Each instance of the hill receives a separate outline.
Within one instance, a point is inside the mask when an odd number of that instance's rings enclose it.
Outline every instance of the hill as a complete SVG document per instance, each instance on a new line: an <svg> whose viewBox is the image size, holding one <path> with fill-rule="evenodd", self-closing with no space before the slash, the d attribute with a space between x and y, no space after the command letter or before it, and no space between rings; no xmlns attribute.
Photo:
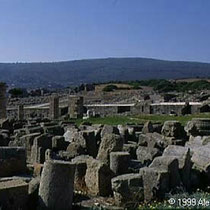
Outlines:
<svg viewBox="0 0 210 210"><path fill-rule="evenodd" d="M93 59L46 63L0 63L0 80L5 82L11 86L32 88L37 87L65 87L70 85L74 85L82 83L102 82L113 81L137 80L152 79L168 79L204 77L210 77L210 64L208 63L173 61L169 61L145 58L108 58L106 59Z"/></svg>

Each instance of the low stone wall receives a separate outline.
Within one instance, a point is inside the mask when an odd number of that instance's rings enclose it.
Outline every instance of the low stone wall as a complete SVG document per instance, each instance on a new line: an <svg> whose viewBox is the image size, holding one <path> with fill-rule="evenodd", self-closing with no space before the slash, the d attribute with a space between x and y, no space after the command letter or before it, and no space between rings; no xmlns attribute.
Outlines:
<svg viewBox="0 0 210 210"><path fill-rule="evenodd" d="M86 105L85 104L83 108L85 114L88 110L102 117L108 116L119 115L128 115L161 114L168 114L166 115L173 114L181 115L190 114L196 114L207 111L207 113L210 109L209 105L197 104L190 105L183 102L175 104L169 103L170 104L162 103L153 104L150 102L140 102L135 104L121 104L123 105L115 104L110 104ZM26 119L36 117L45 118L49 118L50 114L49 107L42 107L32 108L26 107L28 108L24 108L24 118ZM74 118L82 117L81 110L79 111L80 113L77 117L77 115L70 114L71 112L69 109L73 109L75 108L66 106L67 107L59 107L59 116L67 115L68 114ZM18 108L8 108L7 111L7 116L9 117L18 118ZM208 106L208 109L204 106ZM73 113L76 110L72 110Z"/></svg>
<svg viewBox="0 0 210 210"><path fill-rule="evenodd" d="M116 115L118 114L118 110L117 107L112 106L108 107L98 106L99 107L95 106L94 107L92 106L86 106L87 110L89 110L93 112L95 112L96 115L100 115L101 117L108 116Z"/></svg>
<svg viewBox="0 0 210 210"><path fill-rule="evenodd" d="M45 118L49 117L49 108L34 108L30 109L28 108L24 108L24 117L22 118L26 119L36 117ZM12 118L13 118L17 119L18 115L18 109L14 108L10 108L12 109L7 109L7 117Z"/></svg>
<svg viewBox="0 0 210 210"><path fill-rule="evenodd" d="M33 118L34 117L45 118L49 118L50 116L50 111L48 107L43 107L45 108L41 107L43 108L24 108L24 114L23 119ZM12 118L18 119L18 108L8 108L7 111L7 117ZM60 116L67 114L68 114L68 107L60 107L59 110Z"/></svg>
<svg viewBox="0 0 210 210"><path fill-rule="evenodd" d="M185 105L155 105L151 106L152 108L151 114L169 114L167 115L174 113L178 114L176 115L180 115L184 114Z"/></svg>

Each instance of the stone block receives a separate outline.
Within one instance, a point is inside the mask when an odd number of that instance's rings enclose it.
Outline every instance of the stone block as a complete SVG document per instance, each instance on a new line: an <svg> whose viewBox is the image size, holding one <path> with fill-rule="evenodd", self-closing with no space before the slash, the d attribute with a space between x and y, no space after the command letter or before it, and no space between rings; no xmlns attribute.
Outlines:
<svg viewBox="0 0 210 210"><path fill-rule="evenodd" d="M164 150L163 155L164 156L173 156L177 158L179 163L179 167L181 179L184 186L188 189L190 188L190 175L192 164L191 160L190 149L186 147L174 145L170 145Z"/></svg>
<svg viewBox="0 0 210 210"><path fill-rule="evenodd" d="M181 186L181 180L179 172L179 166L178 159L176 157L170 156L159 156L161 157L156 157L150 165L149 167L152 168L156 168L167 171L169 174L169 185L170 189L175 189Z"/></svg>
<svg viewBox="0 0 210 210"><path fill-rule="evenodd" d="M97 159L103 161L107 164L109 165L109 156L111 152L120 151L122 151L123 147L123 141L120 136L121 135L111 134L107 133L109 134L104 135L101 141L97 157Z"/></svg>
<svg viewBox="0 0 210 210"><path fill-rule="evenodd" d="M92 157L85 155L80 155L82 156L78 156L73 159L72 158L72 163L75 164L75 171L74 184L74 188L76 191L80 191L84 193L87 193L87 187L85 182L85 178L87 167L87 161L90 159L92 159Z"/></svg>
<svg viewBox="0 0 210 210"><path fill-rule="evenodd" d="M41 210L50 209L54 209L71 210L72 208L73 191L74 185L74 179L75 165L69 162L65 161L59 161L51 160L45 162L41 178L39 190L39 209Z"/></svg>
<svg viewBox="0 0 210 210"><path fill-rule="evenodd" d="M162 169L145 167L140 169L140 175L142 176L144 192L144 201L146 202L150 202L153 200L158 199L162 199L166 196L164 195L169 192L169 175L167 171Z"/></svg>
<svg viewBox="0 0 210 210"><path fill-rule="evenodd" d="M13 175L22 174L26 172L26 153L24 148L22 147L0 147L0 177L13 176Z"/></svg>
<svg viewBox="0 0 210 210"><path fill-rule="evenodd" d="M115 203L117 206L130 207L134 207L138 206L138 203L142 202L144 197L144 194L142 176L139 174L126 174L115 177L111 180L112 184L112 188L114 195Z"/></svg>
<svg viewBox="0 0 210 210"><path fill-rule="evenodd" d="M1 181L0 182L0 204L1 210L15 210L19 209L23 210L27 210L28 194L28 184L22 180L18 179L13 180Z"/></svg>
<svg viewBox="0 0 210 210"><path fill-rule="evenodd" d="M161 155L160 149L159 151L157 148L153 148L147 147L139 146L136 151L137 159L138 160L144 165L147 166L152 162L154 158Z"/></svg>
<svg viewBox="0 0 210 210"><path fill-rule="evenodd" d="M102 161L93 159L94 160L89 160L87 163L87 169L86 173L85 178L86 185L88 189L88 194L95 196L107 196L111 194L111 178L113 177L113 173L108 166L104 163Z"/></svg>
<svg viewBox="0 0 210 210"><path fill-rule="evenodd" d="M120 175L128 173L128 170L130 162L130 154L127 152L111 152L110 155L110 168L114 173L116 175Z"/></svg>

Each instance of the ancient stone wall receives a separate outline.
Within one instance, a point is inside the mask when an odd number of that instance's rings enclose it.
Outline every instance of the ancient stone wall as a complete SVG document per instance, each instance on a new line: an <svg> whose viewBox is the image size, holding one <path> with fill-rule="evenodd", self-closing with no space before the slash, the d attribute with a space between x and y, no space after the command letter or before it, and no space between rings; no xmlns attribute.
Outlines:
<svg viewBox="0 0 210 210"><path fill-rule="evenodd" d="M77 118L82 118L83 116L83 97L79 96L78 96L73 95L69 96L69 117L72 118L76 119Z"/></svg>
<svg viewBox="0 0 210 210"><path fill-rule="evenodd" d="M24 107L24 117L25 119L37 117L40 118L44 118L57 119L61 116L68 115L71 119L83 118L83 113L89 116L91 112L91 116L99 116L103 117L106 116L121 115L125 116L130 115L136 115L159 114L164 114L168 115L173 114L181 115L190 114L197 114L203 112L209 112L210 108L208 104L196 103L191 104L182 102L174 103L151 103L151 101L145 101L139 102L135 104L104 104L92 105L94 104L83 105L83 97L72 95L74 96L69 96L68 105L59 107L59 101L57 97L52 97L49 107L43 107L39 106L35 107ZM18 119L22 118L23 111L22 109L20 117L20 107L16 108L7 108L7 117L19 118Z"/></svg>
<svg viewBox="0 0 210 210"><path fill-rule="evenodd" d="M201 109L200 111L201 106L197 105L193 105L195 106L191 106L191 114L196 114L201 113Z"/></svg>
<svg viewBox="0 0 210 210"><path fill-rule="evenodd" d="M104 107L106 106L86 106L87 110L90 110L96 114L94 115L98 115L102 117L107 116L117 115L118 113L118 107L114 106Z"/></svg>
<svg viewBox="0 0 210 210"><path fill-rule="evenodd" d="M7 103L6 98L6 89L7 87L5 83L0 83L0 119L5 118L6 118L6 101Z"/></svg>
<svg viewBox="0 0 210 210"><path fill-rule="evenodd" d="M24 118L24 106L22 104L18 106L18 120L23 120Z"/></svg>
<svg viewBox="0 0 210 210"><path fill-rule="evenodd" d="M177 113L175 114L180 115L182 114L182 110L184 107L184 105L178 105L180 106L172 105L156 105L152 106L152 114L168 114Z"/></svg>
<svg viewBox="0 0 210 210"><path fill-rule="evenodd" d="M52 96L51 96L50 100L49 115L50 119L58 119L59 117L59 97L55 95L54 95Z"/></svg>
<svg viewBox="0 0 210 210"><path fill-rule="evenodd" d="M151 114L151 102L149 101L144 101L142 102L136 103L135 106L131 107L131 113L134 114Z"/></svg>

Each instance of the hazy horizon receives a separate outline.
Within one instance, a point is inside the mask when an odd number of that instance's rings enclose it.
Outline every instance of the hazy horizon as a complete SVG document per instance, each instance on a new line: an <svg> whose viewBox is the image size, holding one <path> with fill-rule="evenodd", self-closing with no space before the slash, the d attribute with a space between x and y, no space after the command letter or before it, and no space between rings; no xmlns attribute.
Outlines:
<svg viewBox="0 0 210 210"><path fill-rule="evenodd" d="M133 59L137 58L142 59L161 60L164 61L181 62L188 62L201 63L205 63L210 64L210 60L209 62L202 61L190 60L176 60L160 58L144 57L131 57L127 56L129 57L101 57L85 58L69 60L65 60L49 61L21 61L11 62L13 61L9 62L0 62L0 64L18 64L18 63L22 64L26 63L24 64L31 63L51 63L68 62L78 61L89 60L95 60L99 59L97 60L114 59L123 59L132 58L130 59L135 58Z"/></svg>

